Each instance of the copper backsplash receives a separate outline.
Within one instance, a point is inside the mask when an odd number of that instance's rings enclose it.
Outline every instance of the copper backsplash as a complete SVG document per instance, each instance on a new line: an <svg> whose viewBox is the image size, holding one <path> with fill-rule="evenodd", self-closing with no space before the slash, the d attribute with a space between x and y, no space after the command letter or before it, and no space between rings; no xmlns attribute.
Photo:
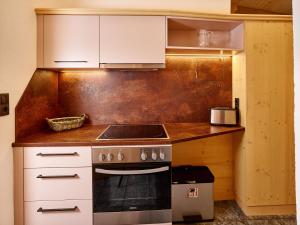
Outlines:
<svg viewBox="0 0 300 225"><path fill-rule="evenodd" d="M166 69L154 71L129 71L111 70L60 72L56 76L55 72L37 71L34 75L16 108L16 136L21 137L45 128L45 117L80 115L85 112L89 117L88 123L95 124L106 124L127 123L132 124L190 122L209 122L209 108L217 106L232 106L232 69L231 58L212 58L178 57L167 57Z"/></svg>
<svg viewBox="0 0 300 225"><path fill-rule="evenodd" d="M16 139L35 133L47 128L45 118L50 118L58 115L58 84L57 73L55 72L39 70L36 70L31 79L16 107L15 112L15 118L16 122L15 126Z"/></svg>

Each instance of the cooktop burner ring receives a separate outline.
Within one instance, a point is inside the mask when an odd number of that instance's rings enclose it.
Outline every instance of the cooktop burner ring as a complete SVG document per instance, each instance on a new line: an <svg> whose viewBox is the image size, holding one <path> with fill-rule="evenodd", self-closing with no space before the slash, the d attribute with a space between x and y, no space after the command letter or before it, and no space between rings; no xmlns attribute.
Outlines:
<svg viewBox="0 0 300 225"><path fill-rule="evenodd" d="M168 140L169 136L163 124L116 124L114 125L110 125L98 136L96 140L152 140L156 139L161 140L159 139Z"/></svg>

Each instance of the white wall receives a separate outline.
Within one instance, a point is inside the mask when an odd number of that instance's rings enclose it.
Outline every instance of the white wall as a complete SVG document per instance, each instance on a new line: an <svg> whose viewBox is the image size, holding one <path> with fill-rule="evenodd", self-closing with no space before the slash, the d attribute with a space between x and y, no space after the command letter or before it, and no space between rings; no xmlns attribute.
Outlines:
<svg viewBox="0 0 300 225"><path fill-rule="evenodd" d="M295 146L296 156L295 154L296 162L296 186L297 216L297 220L299 224L300 222L300 1L298 0L293 0L294 27L294 66L295 64L294 71L295 93L295 128Z"/></svg>
<svg viewBox="0 0 300 225"><path fill-rule="evenodd" d="M0 93L7 92L10 94L10 108L11 114L8 116L0 117L0 225L13 225L13 169L11 144L14 140L14 108L24 89L35 69L35 16L31 4L28 4L28 1L20 0L11 0L7 1L1 1L0 14Z"/></svg>
<svg viewBox="0 0 300 225"><path fill-rule="evenodd" d="M14 108L23 92L35 69L36 65L36 20L34 12L34 7L51 7L56 8L63 7L76 8L74 7L91 8L128 8L159 9L175 9L196 11L210 13L230 13L230 0L153 0L149 1L135 0L30 0L2 0L0 10L0 93L7 92L10 94L10 116L0 117L0 225L13 225L13 167L11 143L14 141Z"/></svg>

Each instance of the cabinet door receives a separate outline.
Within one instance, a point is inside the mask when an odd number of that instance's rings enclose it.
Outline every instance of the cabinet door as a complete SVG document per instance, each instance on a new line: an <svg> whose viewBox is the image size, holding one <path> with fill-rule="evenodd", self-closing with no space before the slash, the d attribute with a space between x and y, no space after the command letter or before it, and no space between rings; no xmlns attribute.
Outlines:
<svg viewBox="0 0 300 225"><path fill-rule="evenodd" d="M240 201L247 215L254 214L274 215L278 212L288 214L294 213L293 205L295 204L295 163L294 128L294 115L293 52L293 27L291 21L245 21L245 51L233 56L233 98L240 98L241 125L246 126L245 134L236 134L234 157L235 161L235 182L236 198Z"/></svg>
<svg viewBox="0 0 300 225"><path fill-rule="evenodd" d="M246 43L245 47L246 55L246 76L247 80L246 93L246 130L245 135L247 167L247 204L250 206L284 205L295 204L295 170L294 123L294 117L293 113L294 109L293 60L293 28L292 23L282 22L254 21L246 21Z"/></svg>
<svg viewBox="0 0 300 225"><path fill-rule="evenodd" d="M73 15L44 15L44 68L99 68L99 16Z"/></svg>
<svg viewBox="0 0 300 225"><path fill-rule="evenodd" d="M165 16L100 16L100 63L165 63Z"/></svg>

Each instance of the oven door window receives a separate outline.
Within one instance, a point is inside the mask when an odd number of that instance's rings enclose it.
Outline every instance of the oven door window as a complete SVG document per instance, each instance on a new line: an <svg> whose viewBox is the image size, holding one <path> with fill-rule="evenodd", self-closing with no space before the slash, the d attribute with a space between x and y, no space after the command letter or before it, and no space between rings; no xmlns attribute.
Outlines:
<svg viewBox="0 0 300 225"><path fill-rule="evenodd" d="M171 209L171 167L170 163L144 163L142 164L116 164L94 165L93 170L93 186L94 208L94 212L108 212L131 211L157 210L164 209Z"/></svg>

